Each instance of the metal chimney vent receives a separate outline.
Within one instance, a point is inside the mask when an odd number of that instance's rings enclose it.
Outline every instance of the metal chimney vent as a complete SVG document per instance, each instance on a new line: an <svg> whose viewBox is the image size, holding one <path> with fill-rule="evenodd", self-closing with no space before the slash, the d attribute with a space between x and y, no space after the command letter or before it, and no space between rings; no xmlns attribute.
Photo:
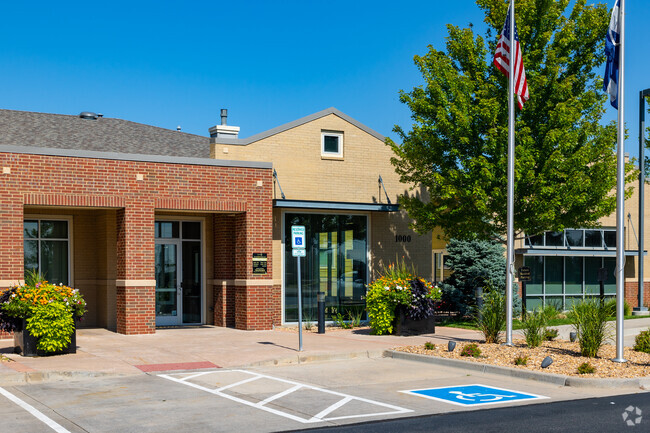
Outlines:
<svg viewBox="0 0 650 433"><path fill-rule="evenodd" d="M79 114L79 117L83 119L88 119L97 120L98 116L96 113L84 111Z"/></svg>

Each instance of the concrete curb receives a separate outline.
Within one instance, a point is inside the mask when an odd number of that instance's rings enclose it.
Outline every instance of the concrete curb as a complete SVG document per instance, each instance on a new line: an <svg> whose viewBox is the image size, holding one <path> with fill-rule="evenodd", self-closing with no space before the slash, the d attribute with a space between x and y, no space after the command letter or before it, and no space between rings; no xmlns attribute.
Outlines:
<svg viewBox="0 0 650 433"><path fill-rule="evenodd" d="M124 377L141 374L151 374L137 370L132 373L80 371L46 371L24 372L0 373L0 386L9 386L68 380L78 380L109 377ZM270 359L241 365L224 367L225 369L303 364L314 362L320 362L346 360L358 358L374 358L376 359L384 357L384 350L370 350L355 352L315 354L311 355L301 354L291 357ZM197 371L205 369L200 369L196 370L187 370L157 371L152 374L178 373L185 371Z"/></svg>
<svg viewBox="0 0 650 433"><path fill-rule="evenodd" d="M509 367L497 366L461 360L446 358L442 358L431 356L390 350L386 350L383 356L398 359L402 359L456 368L490 374L496 374L511 377L547 383L561 386L603 388L634 387L644 389L650 389L650 377L613 379L583 378L547 373L543 373Z"/></svg>
<svg viewBox="0 0 650 433"><path fill-rule="evenodd" d="M125 377L133 374L121 373L95 372L83 371L37 371L35 372L27 372L5 373L0 374L0 386L9 386L59 381L113 377Z"/></svg>

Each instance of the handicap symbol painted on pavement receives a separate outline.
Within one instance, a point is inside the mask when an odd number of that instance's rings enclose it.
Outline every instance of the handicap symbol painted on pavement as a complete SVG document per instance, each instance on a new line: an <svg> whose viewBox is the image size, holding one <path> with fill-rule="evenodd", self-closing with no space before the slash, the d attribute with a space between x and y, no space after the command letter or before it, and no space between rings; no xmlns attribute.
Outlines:
<svg viewBox="0 0 650 433"><path fill-rule="evenodd" d="M547 398L548 397L506 389L476 384L468 385L434 388L402 391L402 392L457 405L464 406L473 406L504 403Z"/></svg>

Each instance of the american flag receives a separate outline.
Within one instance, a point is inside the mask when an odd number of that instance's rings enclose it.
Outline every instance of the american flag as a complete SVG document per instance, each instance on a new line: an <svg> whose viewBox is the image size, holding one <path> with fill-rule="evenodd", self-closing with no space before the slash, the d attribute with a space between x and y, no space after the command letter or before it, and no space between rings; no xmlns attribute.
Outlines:
<svg viewBox="0 0 650 433"><path fill-rule="evenodd" d="M528 88L519 39L516 23L515 21L515 33L514 38L515 42L514 59L515 68L514 69L515 91L517 97L519 108L522 109L524 104L529 98ZM506 19L496 50L493 62L496 67L505 75L509 78L510 68L510 62L511 42L510 31L511 7L510 5Z"/></svg>

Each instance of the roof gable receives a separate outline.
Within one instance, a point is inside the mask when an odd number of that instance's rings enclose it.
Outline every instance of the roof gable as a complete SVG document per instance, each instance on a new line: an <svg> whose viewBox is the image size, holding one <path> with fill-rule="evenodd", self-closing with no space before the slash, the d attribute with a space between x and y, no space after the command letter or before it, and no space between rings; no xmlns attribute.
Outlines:
<svg viewBox="0 0 650 433"><path fill-rule="evenodd" d="M215 138L211 138L211 143L234 145L247 145L259 141L288 130L305 124L317 119L333 114L364 131L381 141L385 141L385 137L377 132L340 111L333 107L329 108L282 125L260 133L244 139Z"/></svg>

